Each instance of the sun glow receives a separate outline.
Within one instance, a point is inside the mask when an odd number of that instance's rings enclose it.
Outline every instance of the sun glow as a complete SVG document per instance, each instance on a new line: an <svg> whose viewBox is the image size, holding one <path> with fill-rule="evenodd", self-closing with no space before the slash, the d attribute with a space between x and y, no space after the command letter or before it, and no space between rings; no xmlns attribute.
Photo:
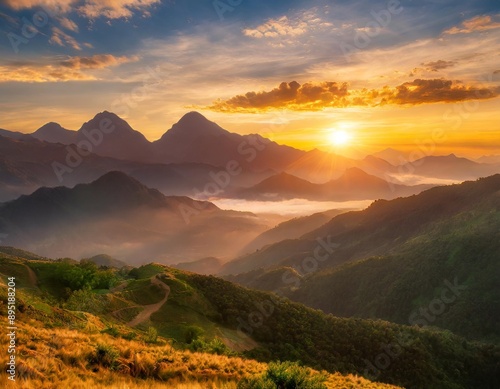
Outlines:
<svg viewBox="0 0 500 389"><path fill-rule="evenodd" d="M345 123L342 123L334 128L328 129L328 139L331 144L335 146L345 146L352 142L353 134L350 130L352 126Z"/></svg>

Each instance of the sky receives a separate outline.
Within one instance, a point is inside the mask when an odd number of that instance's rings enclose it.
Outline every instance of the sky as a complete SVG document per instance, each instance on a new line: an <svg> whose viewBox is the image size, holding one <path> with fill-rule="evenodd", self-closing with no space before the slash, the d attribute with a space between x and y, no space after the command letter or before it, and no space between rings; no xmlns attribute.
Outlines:
<svg viewBox="0 0 500 389"><path fill-rule="evenodd" d="M480 0L303 1L208 0L0 0L0 128L29 133L51 121L60 123L65 128L76 130L97 113L106 110L115 112L151 140L157 139L187 112L196 110L229 131L241 133L259 133L281 143L307 150L317 148L351 156L358 156L390 147L406 151L425 149L431 154L455 154L473 157L500 153L500 2Z"/></svg>

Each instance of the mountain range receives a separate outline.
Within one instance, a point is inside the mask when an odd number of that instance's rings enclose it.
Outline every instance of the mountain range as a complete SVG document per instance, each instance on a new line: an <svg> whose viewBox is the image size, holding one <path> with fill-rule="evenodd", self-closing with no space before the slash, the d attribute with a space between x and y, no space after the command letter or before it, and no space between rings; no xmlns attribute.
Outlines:
<svg viewBox="0 0 500 389"><path fill-rule="evenodd" d="M152 258L169 263L199 259L208 254L224 258L232 255L269 227L252 214L232 211L223 211L211 203L180 196L166 196L157 190L149 188L122 172L110 172L89 184L79 184L72 188L63 187L49 188L43 187L30 194L0 205L0 231L8 235L4 240L5 244L38 252L46 256L59 257L71 256L79 258L93 256L104 252L129 263L141 263Z"/></svg>
<svg viewBox="0 0 500 389"><path fill-rule="evenodd" d="M376 199L382 198L388 199L415 194L434 185L421 185L407 186L386 181L378 177L368 174L356 167L347 168L340 177L322 184L316 184L284 172L270 177L249 188L235 189L226 192L225 196L255 200L279 201L287 199L300 198L323 201L342 201Z"/></svg>
<svg viewBox="0 0 500 389"><path fill-rule="evenodd" d="M122 119L110 112L104 111L82 125L78 131L69 130L54 122L49 122L30 135L0 129L0 201L6 201L31 192L42 186L73 185L90 182L110 171L118 170L127 173L146 185L159 189L165 194L195 196L206 191L225 197L261 198L272 199L268 194L274 194L275 199L300 197L325 200L343 200L358 197L373 199L390 198L417 192L429 186L409 185L405 182L422 182L418 177L427 177L426 183L439 184L441 180L465 180L490 175L500 171L500 163L493 158L475 162L452 155L439 157L427 156L416 161L404 163L404 159L399 158L399 164L394 164L395 150L388 150L357 160L318 150L304 151L275 143L257 134L241 135L227 131L195 111L187 113L158 140L151 142ZM278 192L272 188L283 185ZM213 191L214 183L219 192ZM384 155L392 162L383 160Z"/></svg>

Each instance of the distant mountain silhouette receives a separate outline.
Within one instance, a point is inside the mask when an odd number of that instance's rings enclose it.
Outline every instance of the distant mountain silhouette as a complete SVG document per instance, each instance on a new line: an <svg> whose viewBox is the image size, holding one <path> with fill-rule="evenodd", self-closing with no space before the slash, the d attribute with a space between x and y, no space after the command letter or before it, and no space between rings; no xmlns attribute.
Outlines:
<svg viewBox="0 0 500 389"><path fill-rule="evenodd" d="M158 161L167 162L196 162L225 167L230 160L238 161L239 165L254 171L273 169L278 170L282 169L303 154L304 152L288 146L280 145L256 134L250 135L241 135L227 131L215 123L210 121L198 112L190 112L185 115L169 130L158 140L153 143L156 157Z"/></svg>
<svg viewBox="0 0 500 389"><path fill-rule="evenodd" d="M477 159L476 162L482 163L495 164L500 164L500 155L485 155L487 156L483 156Z"/></svg>
<svg viewBox="0 0 500 389"><path fill-rule="evenodd" d="M474 179L483 176L488 176L500 172L500 164L495 165L481 164L462 157L457 157L454 153L446 156L428 156L407 164L400 166L398 171L402 173L431 177L447 179L460 179L458 180Z"/></svg>
<svg viewBox="0 0 500 389"><path fill-rule="evenodd" d="M252 214L221 210L212 203L194 200L184 196L165 196L157 190L149 188L125 173L114 171L105 174L89 184L78 184L73 188L61 187L49 188L43 187L30 194L0 205L0 231L7 235L3 243L55 257L71 256L77 258L86 258L105 252L118 259L135 264L152 259L169 263L192 261L208 255L223 258L234 256L238 250L269 227Z"/></svg>
<svg viewBox="0 0 500 389"><path fill-rule="evenodd" d="M177 163L200 163L225 168L229 161L237 161L239 165L249 171L261 172L267 170L280 170L305 153L292 147L280 145L256 134L250 135L241 135L225 130L215 123L210 121L198 112L188 112L159 139L150 143L143 134L133 129L127 122L111 112L105 111L97 114L94 118L87 122L77 131L66 130L56 123L49 123L42 127L33 134L36 138L41 140L66 144L85 142L89 142L89 134L93 134L92 152L99 155L136 162ZM96 134L95 129L99 129L101 136ZM103 125L106 131L100 130Z"/></svg>
<svg viewBox="0 0 500 389"><path fill-rule="evenodd" d="M78 132L77 141L88 140L88 136L84 133L89 133L93 130L98 129L102 135L102 141L94 147L93 152L100 155L137 162L153 162L154 160L151 155L151 144L142 133L133 129L127 122L111 112L105 111L98 114L91 120L83 124Z"/></svg>
<svg viewBox="0 0 500 389"><path fill-rule="evenodd" d="M121 172L113 171L106 174L89 184L80 184L72 188L62 187L48 188L42 187L29 196L22 196L18 199L7 203L0 209L0 215L18 228L25 226L37 226L40 220L46 223L52 221L67 220L82 217L86 218L99 217L115 213L128 212L138 207L161 208L177 212L177 206L184 204L192 207L196 206L196 202L186 197L166 197L157 190L148 188L135 179ZM199 207L213 210L218 209L214 204L204 203Z"/></svg>
<svg viewBox="0 0 500 389"><path fill-rule="evenodd" d="M372 156L379 158L380 158L387 161L393 165L396 166L409 162L407 153L404 153L391 147L385 149L378 152L373 153Z"/></svg>
<svg viewBox="0 0 500 389"><path fill-rule="evenodd" d="M62 128L59 124L51 122L43 126L33 133L32 136L40 140L52 143L73 144L78 144L81 142L90 143L92 152L99 155L132 161L145 162L151 162L153 161L151 144L142 133L136 131L124 120L120 118L115 114L107 111L100 112L92 119L84 123L78 131L73 131Z"/></svg>
<svg viewBox="0 0 500 389"><path fill-rule="evenodd" d="M0 129L0 136L8 137L13 139L22 140L30 140L32 137L30 135L19 132L16 132L3 129Z"/></svg>
<svg viewBox="0 0 500 389"><path fill-rule="evenodd" d="M357 160L317 150L307 152L273 142L259 135L242 135L229 132L197 112L188 112L157 141L150 142L124 120L106 110L82 125L78 131L70 131L53 122L48 123L31 135L0 130L0 191L0 201L10 200L21 194L27 194L41 186L72 185L90 182L105 173L114 170L122 171L169 195L192 195L203 193L207 185L217 184L225 192L220 195L228 197L275 199L299 197L327 200L386 198L418 192L422 187L406 189L402 182L432 182L432 178L458 181L486 176L500 171L500 164L477 163L452 155L444 157L426 157L414 162L397 166L379 157L401 154L391 149ZM79 145L82 158L62 180L54 174L53 163L67 165L68 147L73 150ZM357 168L372 176L392 183L383 189L384 183L367 176L345 177L350 168ZM228 181L228 169L233 171ZM239 193L237 187L246 188Z"/></svg>
<svg viewBox="0 0 500 389"><path fill-rule="evenodd" d="M369 155L357 162L356 166L366 172L370 174L384 179L388 179L388 174L397 172L397 168L392 164L386 160L372 155Z"/></svg>
<svg viewBox="0 0 500 389"><path fill-rule="evenodd" d="M77 142L77 132L73 131L63 128L60 124L53 122L49 122L30 135L35 138L44 141L52 143L56 143L69 144Z"/></svg>
<svg viewBox="0 0 500 389"><path fill-rule="evenodd" d="M81 183L90 183L109 171L115 170L124 172L137 179L145 185L161 190L165 195L183 195L194 196L198 191L202 192L206 184L215 181L211 175L221 171L221 167L198 163L166 164L137 162L101 156L92 153L82 157L79 165L64 172L61 177L62 183L54 171L53 164L55 163L67 166L68 146L73 154L78 154L76 146L44 142L28 136L22 141L0 135L0 202L14 199L23 194L30 194L41 186L51 187L63 185L69 187ZM260 173L244 170L238 175L231 178L228 188L240 185L254 185L273 173L265 171Z"/></svg>
<svg viewBox="0 0 500 389"><path fill-rule="evenodd" d="M209 258L204 258L194 261L190 262L186 262L172 265L172 267L179 269L197 273L198 274L203 274L210 275L216 274L219 272L222 265L221 261L217 258L213 257L207 257Z"/></svg>
<svg viewBox="0 0 500 389"><path fill-rule="evenodd" d="M329 153L316 149L314 149L306 153L286 167L285 171L288 173L311 182L318 184L322 184L338 177L347 169L358 165L354 159L347 158L337 154Z"/></svg>
<svg viewBox="0 0 500 389"><path fill-rule="evenodd" d="M429 188L430 185L407 186L403 185L390 183L378 177L370 175L358 168L354 167L347 169L339 178L330 181L324 184L315 184L286 173L281 173L263 180L262 182L250 188L240 189L228 194L244 198L275 201L294 198L303 198L312 200L335 201L358 200L374 199L381 198L390 199L405 195L413 194Z"/></svg>

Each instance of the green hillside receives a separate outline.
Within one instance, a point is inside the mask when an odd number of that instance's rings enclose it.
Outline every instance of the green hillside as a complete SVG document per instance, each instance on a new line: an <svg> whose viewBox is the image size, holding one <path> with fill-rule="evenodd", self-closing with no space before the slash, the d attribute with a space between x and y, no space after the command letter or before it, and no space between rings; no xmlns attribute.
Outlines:
<svg viewBox="0 0 500 389"><path fill-rule="evenodd" d="M400 323L435 326L448 329L469 338L500 342L500 291L498 284L500 277L500 212L493 209L489 212L466 211L435 225L405 244L394 254L371 258L312 275L301 281L300 287L290 294L291 298L335 315L380 318ZM450 285L458 285L459 289L455 291Z"/></svg>
<svg viewBox="0 0 500 389"><path fill-rule="evenodd" d="M468 339L498 343L500 339L500 290L497 283L500 278L500 174L472 182L432 189L416 196L389 201L377 201L366 210L339 215L316 231L296 240L281 242L227 265L233 269L248 269L252 263L262 268L225 278L256 289L280 291L293 300L337 316L380 319L407 325L433 326L449 330ZM326 259L319 241L336 243ZM448 283L460 285L459 295L452 294ZM317 261L314 251L318 246L321 250Z"/></svg>
<svg viewBox="0 0 500 389"><path fill-rule="evenodd" d="M84 331L94 331L96 341L110 343L117 353L107 350L96 351L121 363L128 379L138 363L126 349L139 347L135 342L145 341L147 345L169 344L177 353L198 353L238 358L253 366L255 359L262 362L281 361L294 361L319 371L355 376L363 375L373 380L410 388L498 388L498 348L470 343L452 334L407 327L380 321L336 318L267 293L246 289L215 277L202 276L154 264L131 270L102 269L87 260L80 263L68 260L54 261L36 261L10 257L0 259L0 273L6 276L15 276L18 282L19 322L38 329L31 338L27 331L25 344L46 338L39 333L49 328L59 331L77 331L75 335L66 334L65 338L90 336ZM185 380L199 380L197 369L179 374L175 372L159 374L164 358L154 350L154 357L149 361L150 371L132 377L165 381L167 377ZM264 367L231 375L221 363L208 374L213 379L240 381L244 378L265 381L276 372L267 374ZM72 360L69 349L60 355L61 363L76 364L80 374L97 363L95 357L78 354L77 361ZM91 353L92 342L80 348ZM42 373L27 377L38 379L48 372ZM115 373L110 361L109 366L100 366ZM87 363L78 362L83 357Z"/></svg>

